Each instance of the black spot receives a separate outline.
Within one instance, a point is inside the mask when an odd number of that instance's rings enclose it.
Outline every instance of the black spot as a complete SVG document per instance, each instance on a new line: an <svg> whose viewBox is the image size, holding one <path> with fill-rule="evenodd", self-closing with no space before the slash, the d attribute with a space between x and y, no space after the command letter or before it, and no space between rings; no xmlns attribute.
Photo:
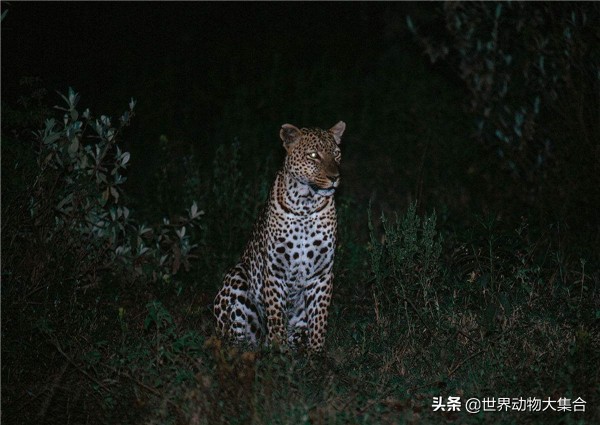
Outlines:
<svg viewBox="0 0 600 425"><path fill-rule="evenodd" d="M310 259L312 259L314 255L313 251L311 250L312 251L308 251L307 256Z"/></svg>
<svg viewBox="0 0 600 425"><path fill-rule="evenodd" d="M321 240L316 240L312 243L316 246L320 246L322 242Z"/></svg>
<svg viewBox="0 0 600 425"><path fill-rule="evenodd" d="M281 253L283 253L285 250L286 249L282 246L278 246L276 249L276 252Z"/></svg>

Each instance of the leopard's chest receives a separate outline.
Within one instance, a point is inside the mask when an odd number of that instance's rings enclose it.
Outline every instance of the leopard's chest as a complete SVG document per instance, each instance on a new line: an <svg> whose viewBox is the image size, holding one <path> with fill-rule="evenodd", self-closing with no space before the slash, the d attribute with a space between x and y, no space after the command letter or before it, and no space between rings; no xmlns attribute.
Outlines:
<svg viewBox="0 0 600 425"><path fill-rule="evenodd" d="M336 233L335 211L332 207L315 213L303 215L297 215L281 213L272 215L277 222L268 240L267 251L271 272L275 278L286 285L288 293L294 293L302 290L312 281L330 272L333 261Z"/></svg>

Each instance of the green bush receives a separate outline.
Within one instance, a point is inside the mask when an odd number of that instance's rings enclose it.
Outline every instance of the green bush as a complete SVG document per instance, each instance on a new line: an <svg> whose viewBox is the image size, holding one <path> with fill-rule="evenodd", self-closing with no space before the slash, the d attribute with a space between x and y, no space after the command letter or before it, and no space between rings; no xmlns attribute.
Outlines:
<svg viewBox="0 0 600 425"><path fill-rule="evenodd" d="M115 127L110 117L103 115L95 119L87 109L81 114L76 108L80 96L70 88L67 96L61 95L67 107L54 107L64 112L61 119L47 118L42 129L35 132L34 148L38 170L29 177L19 197L10 200L10 216L3 227L3 232L12 236L7 247L10 254L30 253L37 268L48 267L39 274L51 273L49 269L60 270L60 280L71 282L75 288L101 280L102 276L123 277L122 272L133 278L144 275L156 280L169 280L182 266L189 269L189 256L195 245L191 242L189 230L196 226L203 213L194 202L185 218L172 225L167 218L162 224L153 228L136 221L125 203L123 188L131 156L120 149L117 140L134 115L135 101L131 100L128 111L124 112ZM27 283L31 290L45 282L34 278ZM35 252L53 252L57 246L62 252L40 257ZM16 257L10 257L8 264L20 263ZM5 143L24 143L19 140L5 140ZM27 261L27 254L19 259Z"/></svg>
<svg viewBox="0 0 600 425"><path fill-rule="evenodd" d="M383 214L378 226L369 213L370 244L369 249L372 289L372 319L354 322L350 335L360 347L358 351L374 365L379 364L382 376L394 370L397 379L381 380L381 385L420 389L430 395L487 392L501 393L516 390L537 393L553 388L562 394L590 394L590 399L594 397L594 378L580 370L585 367L580 352L585 351L590 359L594 357L589 326L594 321L597 279L585 273L586 260L581 259L578 269L568 269L557 260L557 253L548 254L548 240L534 240L526 219L516 229L493 214L477 220L478 224L463 234L451 233L444 243L436 228L436 214L419 216L413 203L406 212L391 221ZM579 369L582 377L575 383L572 372ZM344 361L352 362L351 354Z"/></svg>
<svg viewBox="0 0 600 425"><path fill-rule="evenodd" d="M438 289L441 281L442 267L440 259L442 248L441 238L437 233L435 212L422 218L416 214L416 203L412 203L402 217L397 217L392 223L383 213L380 220L384 232L380 237L376 231L369 209L369 218L371 267L375 281L374 297L377 324L384 327L394 327L403 317L409 334L413 332L416 325L415 320L421 313L437 322L439 315Z"/></svg>
<svg viewBox="0 0 600 425"><path fill-rule="evenodd" d="M423 29L408 16L408 25L433 63L445 59L450 68L463 81L467 91L465 105L471 113L475 138L489 151L488 160L474 165L500 202L518 203L532 210L545 224L561 221L571 229L569 237L587 247L597 245L600 237L596 223L600 182L597 153L600 146L600 45L596 26L600 18L600 7L595 3L565 3L449 2L437 7L434 16L435 28Z"/></svg>
<svg viewBox="0 0 600 425"><path fill-rule="evenodd" d="M442 58L456 58L457 70L469 93L469 107L476 117L477 136L492 146L505 165L522 180L529 181L561 153L560 144L569 143L575 132L578 141L588 153L597 142L599 129L595 112L598 107L600 52L597 42L596 25L600 12L598 5L584 4L552 4L536 5L521 3L492 2L475 4L455 2L440 7L440 17L449 36L434 41L429 34L419 34L419 40L433 63ZM562 117L567 127L557 135L543 120L549 116ZM409 27L417 34L417 29L409 16Z"/></svg>
<svg viewBox="0 0 600 425"><path fill-rule="evenodd" d="M154 335L148 341L159 352L155 353L127 331L129 321L140 307L127 300L136 297L137 288L146 286L147 297L164 287L183 289L174 285L175 276L183 269L188 269L197 243L192 239L204 213L194 202L185 215L173 223L167 217L159 224L150 226L136 220L123 189L131 157L129 153L121 150L119 140L133 117L136 102L132 99L127 110L116 121L105 115L94 118L88 109L81 113L77 108L80 96L71 88L66 95L60 95L65 105L55 107L61 114L56 118L40 105L34 105L34 113L13 113L14 132L3 121L3 178L2 207L3 355L9 368L16 381L5 394L9 404L24 386L42 386L50 398L29 419L42 419L52 413L47 410L57 386L45 387L45 381L34 378L66 362L88 379L79 386L77 376L62 369L59 378L88 395L89 409L112 408L125 399L116 396L102 380L119 375L116 360L139 367L139 360L155 354L156 362L147 363L150 370L163 362L161 347L167 337L177 342L168 312L157 302L150 302L145 328ZM121 357L114 358L113 336L121 327ZM47 114L41 129L30 132L26 127L35 123L43 112ZM42 360L22 356L23 352L47 353Z"/></svg>

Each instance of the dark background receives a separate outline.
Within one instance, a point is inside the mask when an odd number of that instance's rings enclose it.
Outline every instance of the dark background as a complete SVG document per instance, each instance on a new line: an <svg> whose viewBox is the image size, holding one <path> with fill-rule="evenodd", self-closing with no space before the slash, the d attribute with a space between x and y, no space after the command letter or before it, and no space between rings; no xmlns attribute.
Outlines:
<svg viewBox="0 0 600 425"><path fill-rule="evenodd" d="M251 84L268 73L275 60L288 71L302 73L323 60L336 74L359 68L366 74L375 65L369 62L382 54L385 10L391 7L384 4L351 3L343 5L333 3L307 4L215 3L188 3L172 4L131 2L125 4L97 3L75 4L49 3L15 3L9 13L10 18L3 23L3 97L13 101L20 95L18 81L23 75L42 76L48 87L73 86L86 95L87 102L93 108L110 107L119 91L131 92L143 88L160 90L165 79L176 78L178 87L165 87L177 101L169 119L194 113L195 128L176 130L182 132L200 132L213 126L227 100L238 88ZM414 5L394 5L400 14ZM146 93L133 93L143 105Z"/></svg>
<svg viewBox="0 0 600 425"><path fill-rule="evenodd" d="M2 97L7 104L15 104L24 91L19 82L23 76L41 77L49 103L59 101L55 91L65 93L70 86L82 95L81 106L94 112L116 116L132 96L138 101L137 116L123 142L125 149L131 150L139 166L129 172L129 193L136 198L150 198L156 185L152 178L164 157L159 145L159 137L164 134L178 147L180 156L192 149L196 158L206 164L212 160L217 145L237 140L247 148L243 155L266 156L273 153L278 162L283 152L278 148L278 129L285 121L301 126L330 126L342 119L348 123L348 163L360 157L377 163L388 148L407 151L418 160L424 148L402 139L408 125L421 134L431 127L432 115L450 107L449 115L461 111L460 84L454 73L443 67L432 68L405 26L405 14L428 17L433 8L410 3L287 3L188 3L172 4L131 2L123 4L105 3L15 3L3 24L2 75ZM446 133L458 124L456 118L444 119L438 115L433 117ZM473 148L467 143L468 129L463 133L449 136L466 143L459 147L439 146L440 150ZM396 79L393 92L381 87L381 100L372 88L389 78ZM449 105L436 105L440 91L456 90L448 96ZM388 179L399 167L380 171L381 179ZM427 87L431 71L438 82ZM362 178L364 173L351 173L349 180ZM371 196L369 188L364 187L363 200ZM374 115L368 121L363 118L366 113ZM432 32L436 26L426 22Z"/></svg>
<svg viewBox="0 0 600 425"><path fill-rule="evenodd" d="M154 167L158 136L162 134L194 144L199 150L196 155L208 162L216 145L241 135L237 122L225 122L225 108L230 107L239 92L261 85L272 71L279 79L276 93L253 92L244 112L246 120L267 122L271 127L265 137L276 143L278 127L285 122L295 122L300 126L331 125L344 117L356 105L344 104L331 116L319 116L317 110L308 122L300 122L302 112L313 107L310 93L299 93L293 80L296 75L310 74L319 65L340 78L356 73L365 78L375 69L376 61L389 46L385 41L386 17L391 7L398 18L416 6L409 4L396 5L357 3L342 4L330 3L188 3L172 4L131 2L123 4L105 3L15 3L3 25L2 95L5 102L15 102L22 93L19 83L22 76L41 76L44 87L65 92L70 85L83 95L82 105L94 111L117 110L132 96L138 101L139 118L134 123L134 129L124 143L150 167ZM316 92L330 90L327 83L314 80L308 90ZM342 86L341 98L360 91L360 86ZM418 50L412 42L402 48ZM256 136L244 143L256 143ZM282 103L287 109L278 108Z"/></svg>
<svg viewBox="0 0 600 425"><path fill-rule="evenodd" d="M163 68L171 62L187 68L180 71L191 79L203 80L220 73L228 74L232 85L248 81L258 73L265 72L264 63L277 55L286 63L300 70L328 56L337 71L352 68L358 62L363 64L381 54L386 12L391 8L401 15L416 8L414 4L395 5L359 3L338 4L334 3L305 4L215 2L170 4L131 2L120 4L93 2L82 4L29 2L13 3L9 13L11 17L3 23L5 49L3 53L7 95L16 89L15 79L6 76L26 73L44 75L49 84L58 85L69 83L87 84L83 89L115 83L118 75L141 78L147 69ZM91 78L84 77L89 71L93 73Z"/></svg>

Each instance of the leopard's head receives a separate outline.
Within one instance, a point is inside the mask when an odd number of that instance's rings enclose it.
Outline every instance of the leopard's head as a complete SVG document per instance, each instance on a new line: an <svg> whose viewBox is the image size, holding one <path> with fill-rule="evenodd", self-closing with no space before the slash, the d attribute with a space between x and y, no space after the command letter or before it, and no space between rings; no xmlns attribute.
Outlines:
<svg viewBox="0 0 600 425"><path fill-rule="evenodd" d="M285 161L285 171L291 175L301 184L308 186L313 193L323 196L331 196L339 185L340 177L339 167L341 158L340 143L346 124L342 120L328 130L324 130L316 128L298 128L290 124L284 124L279 133L287 153Z"/></svg>

